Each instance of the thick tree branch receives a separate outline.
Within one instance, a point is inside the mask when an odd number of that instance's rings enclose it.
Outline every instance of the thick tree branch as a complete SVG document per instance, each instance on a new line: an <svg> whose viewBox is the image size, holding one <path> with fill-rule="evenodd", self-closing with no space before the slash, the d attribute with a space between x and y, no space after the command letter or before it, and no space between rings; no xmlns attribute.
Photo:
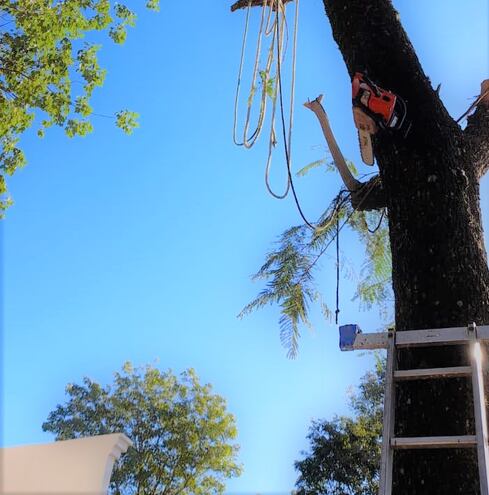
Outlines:
<svg viewBox="0 0 489 495"><path fill-rule="evenodd" d="M433 127L436 132L436 123L457 126L444 107L437 93L424 73L416 54L400 22L399 17L390 0L369 1L365 0L323 0L332 28L334 37L344 58L350 77L357 71L368 72L368 76L382 87L390 90L399 95L407 102L409 115L413 122L413 130L415 130L417 121L422 122L425 130L427 121L433 122Z"/></svg>
<svg viewBox="0 0 489 495"><path fill-rule="evenodd" d="M481 87L481 96L476 100L477 108L473 115L468 117L468 123L464 133L470 148L469 152L472 156L472 162L476 168L476 173L479 178L483 176L489 169L489 79L482 82Z"/></svg>
<svg viewBox="0 0 489 495"><path fill-rule="evenodd" d="M358 189L351 193L351 205L357 210L362 211L379 210L387 206L387 202L385 192L380 177L377 175L365 183L360 183L360 187Z"/></svg>

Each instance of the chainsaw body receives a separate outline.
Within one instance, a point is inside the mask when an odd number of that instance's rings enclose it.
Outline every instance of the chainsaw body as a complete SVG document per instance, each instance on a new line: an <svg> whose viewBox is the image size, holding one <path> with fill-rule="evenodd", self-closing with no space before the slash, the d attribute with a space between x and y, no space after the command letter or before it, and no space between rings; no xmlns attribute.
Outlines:
<svg viewBox="0 0 489 495"><path fill-rule="evenodd" d="M355 124L359 132L359 139L361 152L363 161L369 165L373 165L374 161L371 140L371 135L375 134L378 129L388 129L397 131L404 130L406 135L409 130L409 126L406 121L407 107L403 99L396 95L392 92L379 87L374 83L364 74L356 72L352 81L352 98L353 112Z"/></svg>

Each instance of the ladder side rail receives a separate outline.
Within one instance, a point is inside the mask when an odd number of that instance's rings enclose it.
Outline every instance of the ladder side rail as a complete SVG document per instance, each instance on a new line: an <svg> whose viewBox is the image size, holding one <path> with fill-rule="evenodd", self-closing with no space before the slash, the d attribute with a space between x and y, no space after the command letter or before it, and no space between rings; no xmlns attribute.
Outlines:
<svg viewBox="0 0 489 495"><path fill-rule="evenodd" d="M475 341L471 343L472 377L473 395L477 447L479 475L481 491L481 495L489 495L489 455L488 432L485 398L482 365L482 351L480 342Z"/></svg>
<svg viewBox="0 0 489 495"><path fill-rule="evenodd" d="M396 359L395 332L391 331L388 334L386 371L385 378L385 388L384 403L383 422L382 445L379 495L392 495L392 490L393 458L394 452L391 446L391 439L394 435L395 415L395 384L394 375Z"/></svg>

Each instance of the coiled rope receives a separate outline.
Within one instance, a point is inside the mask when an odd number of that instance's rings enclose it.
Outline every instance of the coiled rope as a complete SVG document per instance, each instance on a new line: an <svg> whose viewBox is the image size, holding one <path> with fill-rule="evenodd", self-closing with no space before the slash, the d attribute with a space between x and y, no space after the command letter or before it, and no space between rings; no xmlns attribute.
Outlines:
<svg viewBox="0 0 489 495"><path fill-rule="evenodd" d="M287 166L287 182L283 193L276 193L272 188L270 182L270 174L273 151L277 143L275 127L277 99L280 95L280 105L283 128L285 122L281 80L281 65L288 46L288 34L284 0L263 0L255 57L252 74L251 85L248 99L242 139L238 140L238 115L241 85L249 27L250 9L257 2L248 1L235 98L233 130L233 140L236 145L251 148L257 141L262 131L266 115L267 101L267 96L271 98L272 104L267 162L265 168L265 182L268 192L277 199L283 199L287 196L291 186L290 159L290 152L292 137L297 38L298 16L299 2L296 0L292 61L289 128L284 133L284 144ZM250 133L251 118L254 100L257 89L257 79L260 74L262 87L257 123L254 131ZM261 72L259 66L264 37L271 37L265 67ZM274 77L271 76L275 50L276 54ZM268 16L266 12L267 6L269 9Z"/></svg>

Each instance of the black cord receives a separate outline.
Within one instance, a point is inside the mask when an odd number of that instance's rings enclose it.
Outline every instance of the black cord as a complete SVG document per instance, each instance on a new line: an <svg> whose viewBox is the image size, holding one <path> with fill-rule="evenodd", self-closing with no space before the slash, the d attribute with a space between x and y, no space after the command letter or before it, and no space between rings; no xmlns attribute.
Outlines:
<svg viewBox="0 0 489 495"><path fill-rule="evenodd" d="M337 215L336 222L336 301L335 320L335 324L338 325L338 317L340 312L339 305L339 293L340 275L339 242L339 235L340 231L339 224L339 218Z"/></svg>
<svg viewBox="0 0 489 495"><path fill-rule="evenodd" d="M296 206L302 219L308 227L314 230L316 227L308 221L303 212L300 204L298 198L294 185L291 169L289 151L287 143L287 138L285 128L285 124L283 100L281 78L280 43L281 43L279 31L277 31L277 73L278 81L279 99L281 114L282 131L284 142L284 147L286 159L288 177Z"/></svg>
<svg viewBox="0 0 489 495"><path fill-rule="evenodd" d="M376 184L376 181L372 181L369 185L369 188L359 202L356 208L352 210L345 220L341 225L337 231L336 235L331 238L327 243L321 250L314 260L304 271L300 279L301 280L308 274L328 248L336 238L337 236L349 221L353 215L357 212L368 196L373 189Z"/></svg>
<svg viewBox="0 0 489 495"><path fill-rule="evenodd" d="M382 212L380 219L377 226L372 230L367 225L367 229L370 234L374 234L377 232L381 225L384 218L385 213L385 209L383 209Z"/></svg>

